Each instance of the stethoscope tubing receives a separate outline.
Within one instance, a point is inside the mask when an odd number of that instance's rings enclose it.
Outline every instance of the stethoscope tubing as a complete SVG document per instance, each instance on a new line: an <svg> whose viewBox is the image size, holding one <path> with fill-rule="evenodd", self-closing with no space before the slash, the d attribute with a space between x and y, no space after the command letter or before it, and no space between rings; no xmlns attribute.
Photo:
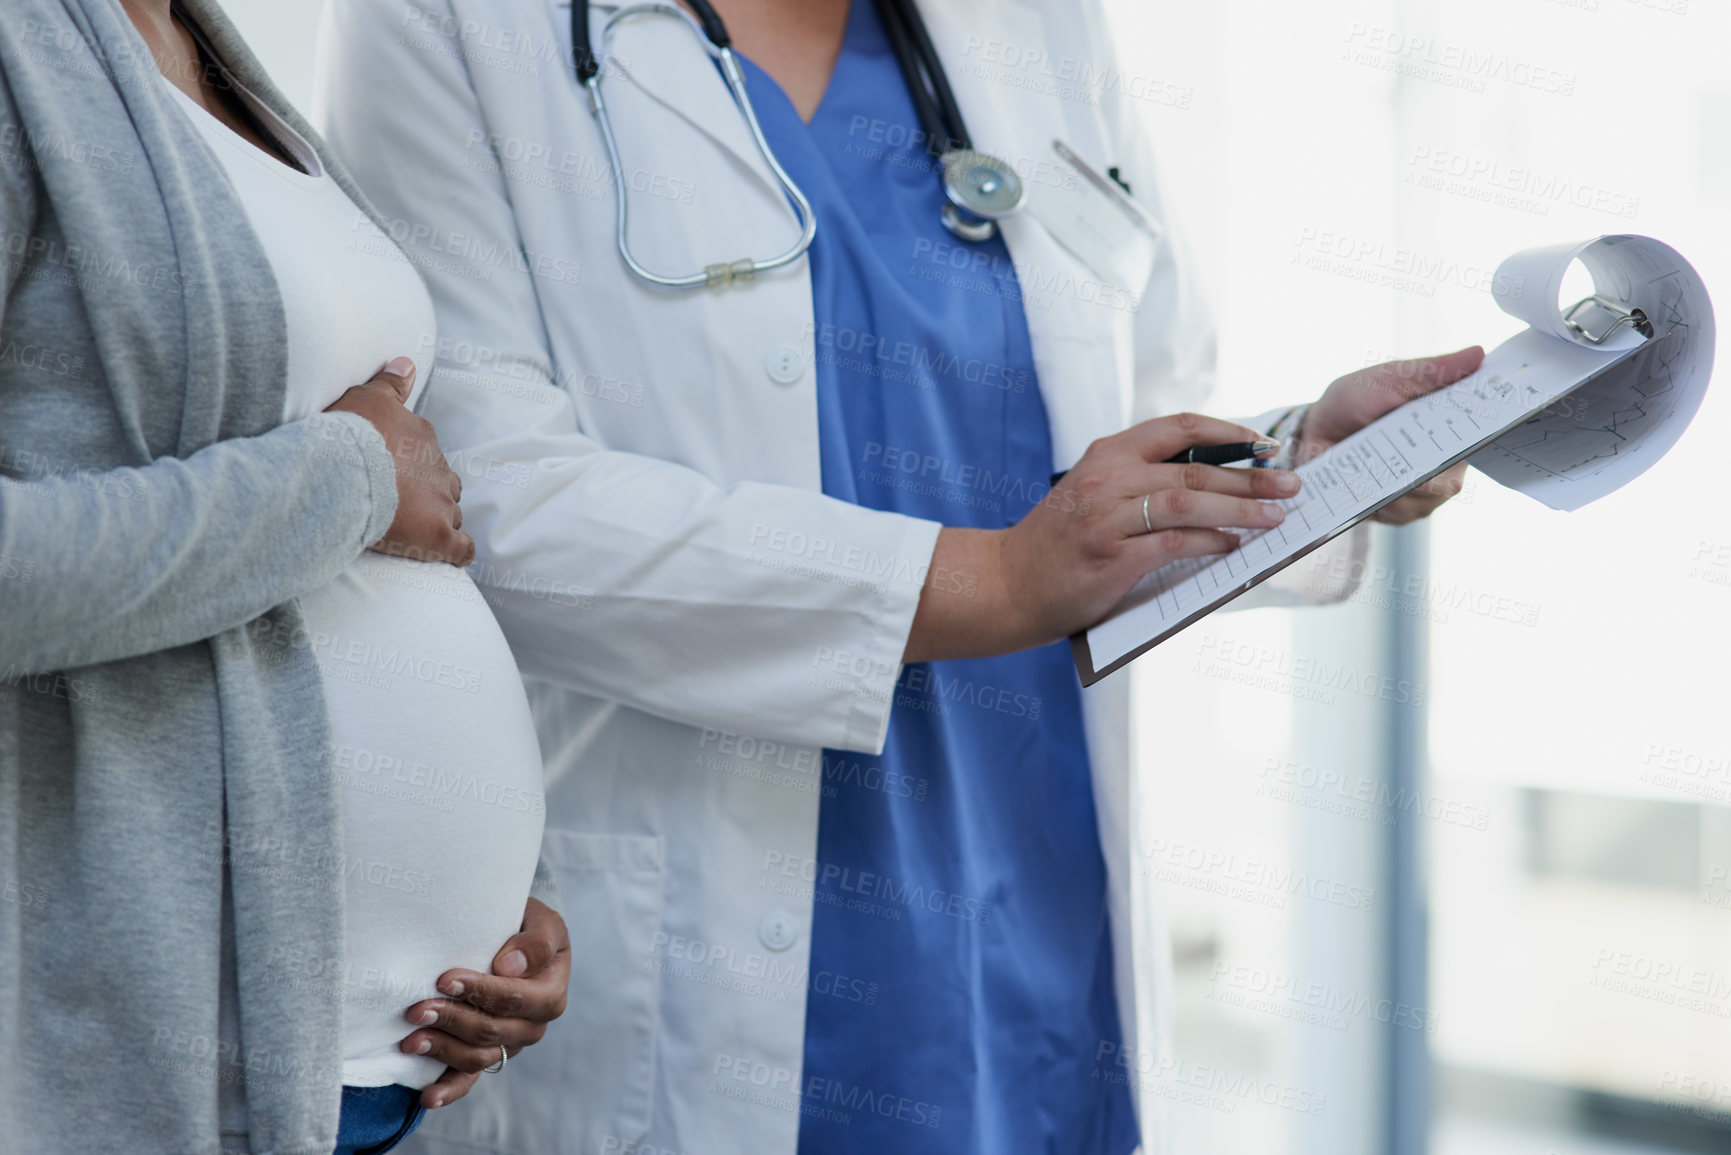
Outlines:
<svg viewBox="0 0 1731 1155"><path fill-rule="evenodd" d="M773 154L750 99L743 74L734 51L673 3L653 3L622 9L608 19L602 30L602 52L606 54L616 27L634 17L655 14L676 17L691 29L708 54L718 59L733 99L740 110L762 158L792 203L801 227L799 237L786 251L772 258L757 260L746 258L707 266L703 272L681 276L670 276L650 270L635 258L629 246L629 198L619 145L601 89L601 70L596 68L584 83L592 114L598 123L608 154L616 196L616 244L627 267L641 279L662 287L676 289L716 286L737 280L742 281L791 264L801 258L815 241L817 222L813 205Z"/></svg>
<svg viewBox="0 0 1731 1155"><path fill-rule="evenodd" d="M817 222L812 204L777 159L762 129L724 22L708 0L691 0L697 19L670 0L662 0L618 9L602 26L600 57L592 51L588 18L589 0L572 0L571 33L574 66L607 149L616 197L616 247L629 270L644 282L671 289L718 287L790 265L805 255L816 238ZM708 265L699 273L676 277L656 272L639 262L630 250L628 191L619 144L601 88L600 58L610 54L610 42L618 26L631 18L648 15L672 16L682 21L720 66L731 95L745 122L761 157L790 201L801 230L795 243L781 254L764 260L746 258ZM983 242L996 234L996 219L1019 209L1022 202L994 210L972 201L950 181L949 163L981 156L1014 183L1006 165L974 152L962 115L929 35L912 0L875 0L928 140L927 148L944 166L944 186L949 202L942 207L941 218L948 231L969 242ZM959 207L966 206L977 219L964 218Z"/></svg>

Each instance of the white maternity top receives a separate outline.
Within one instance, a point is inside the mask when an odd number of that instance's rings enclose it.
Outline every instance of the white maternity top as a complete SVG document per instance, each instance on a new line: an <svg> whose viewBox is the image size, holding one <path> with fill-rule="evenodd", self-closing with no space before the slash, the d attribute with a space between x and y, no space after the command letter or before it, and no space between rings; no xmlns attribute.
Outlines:
<svg viewBox="0 0 1731 1155"><path fill-rule="evenodd" d="M365 552L335 581L300 598L326 691L343 809L346 959L300 959L286 979L344 999L344 1085L425 1087L440 1075L442 1063L397 1049L414 1026L402 1017L410 1004L436 995L435 980L457 965L486 973L499 946L518 930L538 857L544 814L541 759L526 697L509 647L476 586L461 569ZM417 397L434 359L435 323L431 299L411 264L326 173L308 143L254 99L253 112L307 171L298 173L241 138L165 80L226 170L276 275L288 323L287 421L315 414L402 354L417 361Z"/></svg>

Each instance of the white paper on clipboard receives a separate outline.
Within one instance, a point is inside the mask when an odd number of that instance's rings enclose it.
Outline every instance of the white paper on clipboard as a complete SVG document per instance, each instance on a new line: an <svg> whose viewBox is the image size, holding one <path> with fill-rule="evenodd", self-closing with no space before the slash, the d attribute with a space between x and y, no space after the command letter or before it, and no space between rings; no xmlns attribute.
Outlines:
<svg viewBox="0 0 1731 1155"><path fill-rule="evenodd" d="M1648 468L1675 444L1701 404L1711 371L1715 338L1711 304L1699 276L1678 253L1652 238L1624 235L1525 251L1502 262L1493 289L1498 305L1531 327L1489 352L1481 369L1459 382L1401 406L1297 469L1305 484L1297 497L1280 502L1288 516L1275 530L1240 532L1241 546L1224 556L1175 562L1143 578L1105 620L1071 640L1083 684L1096 682L1458 461L1466 460L1498 481L1559 510L1574 510L1626 484ZM1577 258L1594 275L1595 297L1562 310L1556 294L1569 265Z"/></svg>

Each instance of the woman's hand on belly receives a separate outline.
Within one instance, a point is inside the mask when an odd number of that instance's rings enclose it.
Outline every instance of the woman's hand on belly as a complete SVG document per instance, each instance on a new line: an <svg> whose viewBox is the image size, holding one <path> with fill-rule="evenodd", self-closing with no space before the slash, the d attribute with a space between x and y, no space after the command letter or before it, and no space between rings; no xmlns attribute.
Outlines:
<svg viewBox="0 0 1731 1155"><path fill-rule="evenodd" d="M369 547L380 552L424 561L466 566L474 559L475 545L469 535L461 533L461 478L448 466L431 423L406 408L417 368L408 357L397 357L365 384L349 388L327 411L347 411L365 418L380 431L394 459L399 508L387 533Z"/></svg>
<svg viewBox="0 0 1731 1155"><path fill-rule="evenodd" d="M511 1057L542 1039L548 1024L564 1012L571 965L568 931L560 915L533 897L527 903L520 932L505 943L495 957L491 976L457 968L440 976L436 987L451 998L426 1000L409 1007L405 1017L422 1028L411 1033L400 1046L406 1054L425 1054L448 1065L445 1073L422 1091L421 1104L431 1110L452 1103L468 1092L484 1068L498 1063L502 1046Z"/></svg>

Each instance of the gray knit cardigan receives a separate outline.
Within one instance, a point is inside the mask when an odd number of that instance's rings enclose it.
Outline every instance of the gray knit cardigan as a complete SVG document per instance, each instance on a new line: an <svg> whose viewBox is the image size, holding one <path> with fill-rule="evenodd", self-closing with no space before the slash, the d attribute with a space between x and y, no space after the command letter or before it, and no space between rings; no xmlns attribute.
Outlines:
<svg viewBox="0 0 1731 1155"><path fill-rule="evenodd" d="M283 307L266 258L218 162L167 93L145 46L115 0L4 0L0 38L0 1146L39 1153L328 1155L335 1142L339 1099L342 960L340 825L321 684L294 598L331 580L390 525L396 506L393 464L376 430L354 415L322 415L282 425L287 354ZM283 100L212 0L184 0L229 70L311 141L317 135ZM359 205L368 204L320 144L322 162ZM553 899L544 869L536 894Z"/></svg>

